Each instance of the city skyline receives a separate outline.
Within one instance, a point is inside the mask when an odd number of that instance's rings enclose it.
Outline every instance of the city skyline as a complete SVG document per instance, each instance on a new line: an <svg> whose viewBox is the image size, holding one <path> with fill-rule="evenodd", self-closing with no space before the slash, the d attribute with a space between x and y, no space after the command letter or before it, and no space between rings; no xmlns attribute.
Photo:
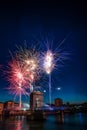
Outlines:
<svg viewBox="0 0 87 130"><path fill-rule="evenodd" d="M52 104L54 100L54 99L58 97L62 98L64 102L86 102L87 100L87 93L86 95L87 87L87 60L86 62L87 57L87 53L86 48L87 48L86 41L87 43L86 33L87 35L86 28L86 16L85 5L83 5L79 2L63 2L59 2L57 5L55 1L53 2L46 2L48 3L42 2L43 3L38 2L34 4L31 2L26 1L21 3L15 1L15 3L8 2L7 4L1 3L0 6L0 20L1 18L0 25L0 65L1 63L0 72L0 102L3 102L9 100L14 100L14 99L13 95L9 94L8 89L7 91L8 83L3 73L4 68L7 66L8 61L12 60L11 59L11 55L10 57L9 51L14 52L16 51L16 45L20 45L23 46L26 40L27 47L31 46L32 42L34 46L38 43L39 46L43 48L44 52L47 49L43 46L48 42L53 44L53 50L57 48L60 43L62 43L61 48L65 51L70 52L69 59L70 60L65 61L63 67L58 68L58 64L57 63L57 68L53 70L52 75ZM49 102L48 95L48 85L45 83L44 85L42 81L39 81L42 86L43 90L47 90L44 94L44 100L47 104ZM27 98L23 96L22 101L28 103L29 101L28 96ZM44 74L47 81L47 76L48 75ZM61 90L58 90L59 87L61 87ZM16 101L18 101L18 98L16 98Z"/></svg>

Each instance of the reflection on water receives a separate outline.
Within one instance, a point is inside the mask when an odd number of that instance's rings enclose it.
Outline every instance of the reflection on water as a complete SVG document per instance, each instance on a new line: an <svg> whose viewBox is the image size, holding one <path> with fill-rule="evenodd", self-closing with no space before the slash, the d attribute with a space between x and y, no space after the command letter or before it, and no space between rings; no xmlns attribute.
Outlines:
<svg viewBox="0 0 87 130"><path fill-rule="evenodd" d="M60 116L59 114L55 116L56 122L59 123L64 123L64 113L62 112Z"/></svg>
<svg viewBox="0 0 87 130"><path fill-rule="evenodd" d="M81 113L76 113L78 114L68 115L64 116L64 123L74 124L83 125L87 125L87 114Z"/></svg>
<svg viewBox="0 0 87 130"><path fill-rule="evenodd" d="M44 122L35 121L37 122L33 121L30 121L32 122L28 122L28 126L29 130L44 130Z"/></svg>
<svg viewBox="0 0 87 130"><path fill-rule="evenodd" d="M11 118L6 118L1 121L0 122L0 130L22 130L22 121L17 119L16 117L9 117ZM0 119L1 119L1 118L0 117Z"/></svg>
<svg viewBox="0 0 87 130"><path fill-rule="evenodd" d="M46 121L43 122L39 121L28 121L27 122L26 117L22 116L12 116L8 118L4 118L0 116L0 130L49 130L47 129L54 130L78 130L76 129L83 130L87 130L87 114L77 113L78 114L68 115L61 115L63 116L58 115L54 116L55 115L49 116L47 117Z"/></svg>

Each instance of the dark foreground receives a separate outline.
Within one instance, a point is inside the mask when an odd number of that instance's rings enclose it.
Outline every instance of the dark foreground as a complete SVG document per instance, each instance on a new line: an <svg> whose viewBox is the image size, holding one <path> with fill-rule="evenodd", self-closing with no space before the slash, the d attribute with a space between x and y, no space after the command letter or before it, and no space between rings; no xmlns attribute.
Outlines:
<svg viewBox="0 0 87 130"><path fill-rule="evenodd" d="M81 114L83 113L75 113L77 114L68 115L64 115L61 121L58 116L56 116L52 115L47 117L48 118L44 121L27 121L25 116L11 116L8 118L1 119L3 118L1 116L0 119L0 130L49 130L47 129L54 130L87 130L87 113L83 114L85 113Z"/></svg>

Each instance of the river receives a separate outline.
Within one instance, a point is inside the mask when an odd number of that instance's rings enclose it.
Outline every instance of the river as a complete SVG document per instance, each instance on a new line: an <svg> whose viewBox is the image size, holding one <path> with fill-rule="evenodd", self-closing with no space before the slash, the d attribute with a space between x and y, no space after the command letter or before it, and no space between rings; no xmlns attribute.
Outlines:
<svg viewBox="0 0 87 130"><path fill-rule="evenodd" d="M22 116L23 117L18 116L20 117L11 117L3 119L2 118L1 116L0 119L0 130L87 130L87 113L84 114L80 113L76 113L78 114L68 115L64 115L61 120L58 116L56 117L53 115L47 117L46 121L28 121L27 122L26 117Z"/></svg>

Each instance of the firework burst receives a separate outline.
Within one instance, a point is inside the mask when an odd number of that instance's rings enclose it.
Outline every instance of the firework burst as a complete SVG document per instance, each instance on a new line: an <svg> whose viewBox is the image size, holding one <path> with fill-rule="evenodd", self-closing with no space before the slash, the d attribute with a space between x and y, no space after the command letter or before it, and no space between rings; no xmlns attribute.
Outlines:
<svg viewBox="0 0 87 130"><path fill-rule="evenodd" d="M7 80L8 80L10 84L8 89L10 93L15 95L16 96L14 97L19 96L19 107L21 110L21 102L22 104L21 97L23 95L28 95L29 97L29 94L27 92L27 88L29 88L29 83L27 81L26 74L27 76L27 71L25 70L27 70L26 66L25 66L19 61L18 60L18 59L12 57L12 61L8 63L8 71L7 69L6 74L8 74Z"/></svg>
<svg viewBox="0 0 87 130"><path fill-rule="evenodd" d="M15 85L19 84L17 85L21 86L19 85L24 86L26 87L27 85L28 87L27 80L26 76L28 72L27 71L27 67L20 63L21 62L16 59L14 57L10 63L9 61L8 68L8 72L7 70L8 77L9 78L7 78L10 83Z"/></svg>
<svg viewBox="0 0 87 130"><path fill-rule="evenodd" d="M44 60L43 67L47 74L50 74L54 67L55 66L54 61L54 55L53 54L49 49L46 54L44 56Z"/></svg>
<svg viewBox="0 0 87 130"><path fill-rule="evenodd" d="M49 102L51 106L51 90L52 86L51 79L52 81L51 73L53 70L54 69L58 67L56 66L60 67L65 63L63 62L69 58L67 56L70 54L65 51L62 50L64 49L60 49L60 48L62 44L62 41L59 46L53 51L52 52L53 48L51 45L51 50L49 46L50 46L47 42L48 49L47 47L47 51L42 54L42 58L43 62L42 60L43 66L43 70L48 74L49 80L48 87L49 85Z"/></svg>
<svg viewBox="0 0 87 130"><path fill-rule="evenodd" d="M39 76L40 73L40 69L41 71L40 66L40 53L37 51L36 50L34 46L32 50L30 47L30 49L23 47L25 48L19 47L17 51L16 52L16 56L19 61L22 62L23 65L27 67L27 71L28 73L27 77L28 77L30 82L32 82L38 79L40 75Z"/></svg>
<svg viewBox="0 0 87 130"><path fill-rule="evenodd" d="M21 47L20 46L16 52L16 57L27 69L26 70L27 72L26 77L27 82L28 81L30 88L31 93L33 91L33 87L32 87L34 82L38 80L40 77L41 70L40 66L40 62L41 58L40 60L40 54L38 50L37 52L35 47L32 48L34 49L30 48L29 49L25 47L23 48Z"/></svg>

